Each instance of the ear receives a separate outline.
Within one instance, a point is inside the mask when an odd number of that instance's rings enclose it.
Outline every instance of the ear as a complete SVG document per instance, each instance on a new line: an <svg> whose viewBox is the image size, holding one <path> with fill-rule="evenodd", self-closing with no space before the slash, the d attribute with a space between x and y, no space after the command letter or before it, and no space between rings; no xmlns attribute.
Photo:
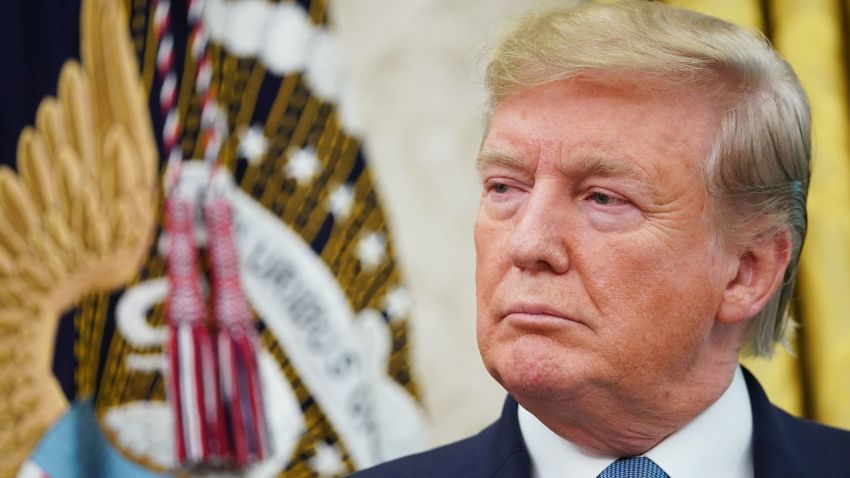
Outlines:
<svg viewBox="0 0 850 478"><path fill-rule="evenodd" d="M754 316L765 306L782 284L791 255L791 246L790 233L786 230L773 235L757 239L756 243L745 249L738 257L738 266L735 275L727 284L717 316L719 323L732 324L748 320Z"/></svg>

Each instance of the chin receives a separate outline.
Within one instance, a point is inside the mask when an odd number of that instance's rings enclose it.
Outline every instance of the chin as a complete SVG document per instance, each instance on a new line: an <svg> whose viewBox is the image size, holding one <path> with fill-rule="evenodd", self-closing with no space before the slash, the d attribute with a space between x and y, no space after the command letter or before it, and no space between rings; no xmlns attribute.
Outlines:
<svg viewBox="0 0 850 478"><path fill-rule="evenodd" d="M524 336L506 343L501 343L481 353L488 371L509 393L518 399L549 400L554 398L565 399L582 394L582 390L592 380L586 362L579 351L574 349L570 350L546 337L536 336Z"/></svg>

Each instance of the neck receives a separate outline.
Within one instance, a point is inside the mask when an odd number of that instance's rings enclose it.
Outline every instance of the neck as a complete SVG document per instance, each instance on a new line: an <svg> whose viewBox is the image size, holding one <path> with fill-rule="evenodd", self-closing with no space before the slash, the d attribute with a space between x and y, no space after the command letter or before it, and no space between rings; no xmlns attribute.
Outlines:
<svg viewBox="0 0 850 478"><path fill-rule="evenodd" d="M515 397L523 406L549 428L561 437L594 454L615 457L633 456L643 454L692 420L720 398L732 382L737 365L737 352L728 354L708 365L704 364L673 380L642 388L651 392L636 398L634 384L623 383L621 388L613 391L608 387L593 390L581 396L557 402L537 397ZM629 392L617 393L621 389Z"/></svg>

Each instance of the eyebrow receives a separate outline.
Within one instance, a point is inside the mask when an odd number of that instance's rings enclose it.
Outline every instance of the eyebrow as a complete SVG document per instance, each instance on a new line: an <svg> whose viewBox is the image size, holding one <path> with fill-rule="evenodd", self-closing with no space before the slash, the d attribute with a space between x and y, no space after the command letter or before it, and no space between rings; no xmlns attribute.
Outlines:
<svg viewBox="0 0 850 478"><path fill-rule="evenodd" d="M591 156L580 163L577 167L577 172L583 176L592 176L611 177L629 179L646 184L650 183L648 175L642 170L631 162L617 160L613 160L597 156Z"/></svg>
<svg viewBox="0 0 850 478"><path fill-rule="evenodd" d="M497 150L480 151L476 160L477 167L479 171L486 166L501 166L516 169L523 167L523 162L514 156Z"/></svg>
<svg viewBox="0 0 850 478"><path fill-rule="evenodd" d="M598 177L621 179L628 182L651 197L657 199L657 193L652 186L650 178L643 170L631 162L623 160L609 158L595 154L588 154L570 171L561 171L567 175L573 175L581 178ZM477 159L477 167L480 172L485 166L502 167L513 169L521 169L525 166L524 162L515 156L498 150L487 150L479 152Z"/></svg>
<svg viewBox="0 0 850 478"><path fill-rule="evenodd" d="M575 172L582 176L620 177L649 184L649 178L640 168L629 162L608 159L598 156L590 156L578 165ZM486 165L501 166L512 168L522 168L524 163L516 157L498 150L480 151L477 157L477 166L479 170Z"/></svg>

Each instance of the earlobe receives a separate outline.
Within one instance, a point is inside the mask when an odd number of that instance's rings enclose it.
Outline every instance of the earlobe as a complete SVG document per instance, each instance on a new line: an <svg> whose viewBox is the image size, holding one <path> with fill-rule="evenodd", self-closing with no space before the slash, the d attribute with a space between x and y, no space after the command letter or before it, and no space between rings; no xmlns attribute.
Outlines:
<svg viewBox="0 0 850 478"><path fill-rule="evenodd" d="M745 321L756 315L767 303L782 285L791 254L790 232L783 231L772 236L761 238L739 256L737 269L733 277L727 284L717 316L719 322L729 324Z"/></svg>

